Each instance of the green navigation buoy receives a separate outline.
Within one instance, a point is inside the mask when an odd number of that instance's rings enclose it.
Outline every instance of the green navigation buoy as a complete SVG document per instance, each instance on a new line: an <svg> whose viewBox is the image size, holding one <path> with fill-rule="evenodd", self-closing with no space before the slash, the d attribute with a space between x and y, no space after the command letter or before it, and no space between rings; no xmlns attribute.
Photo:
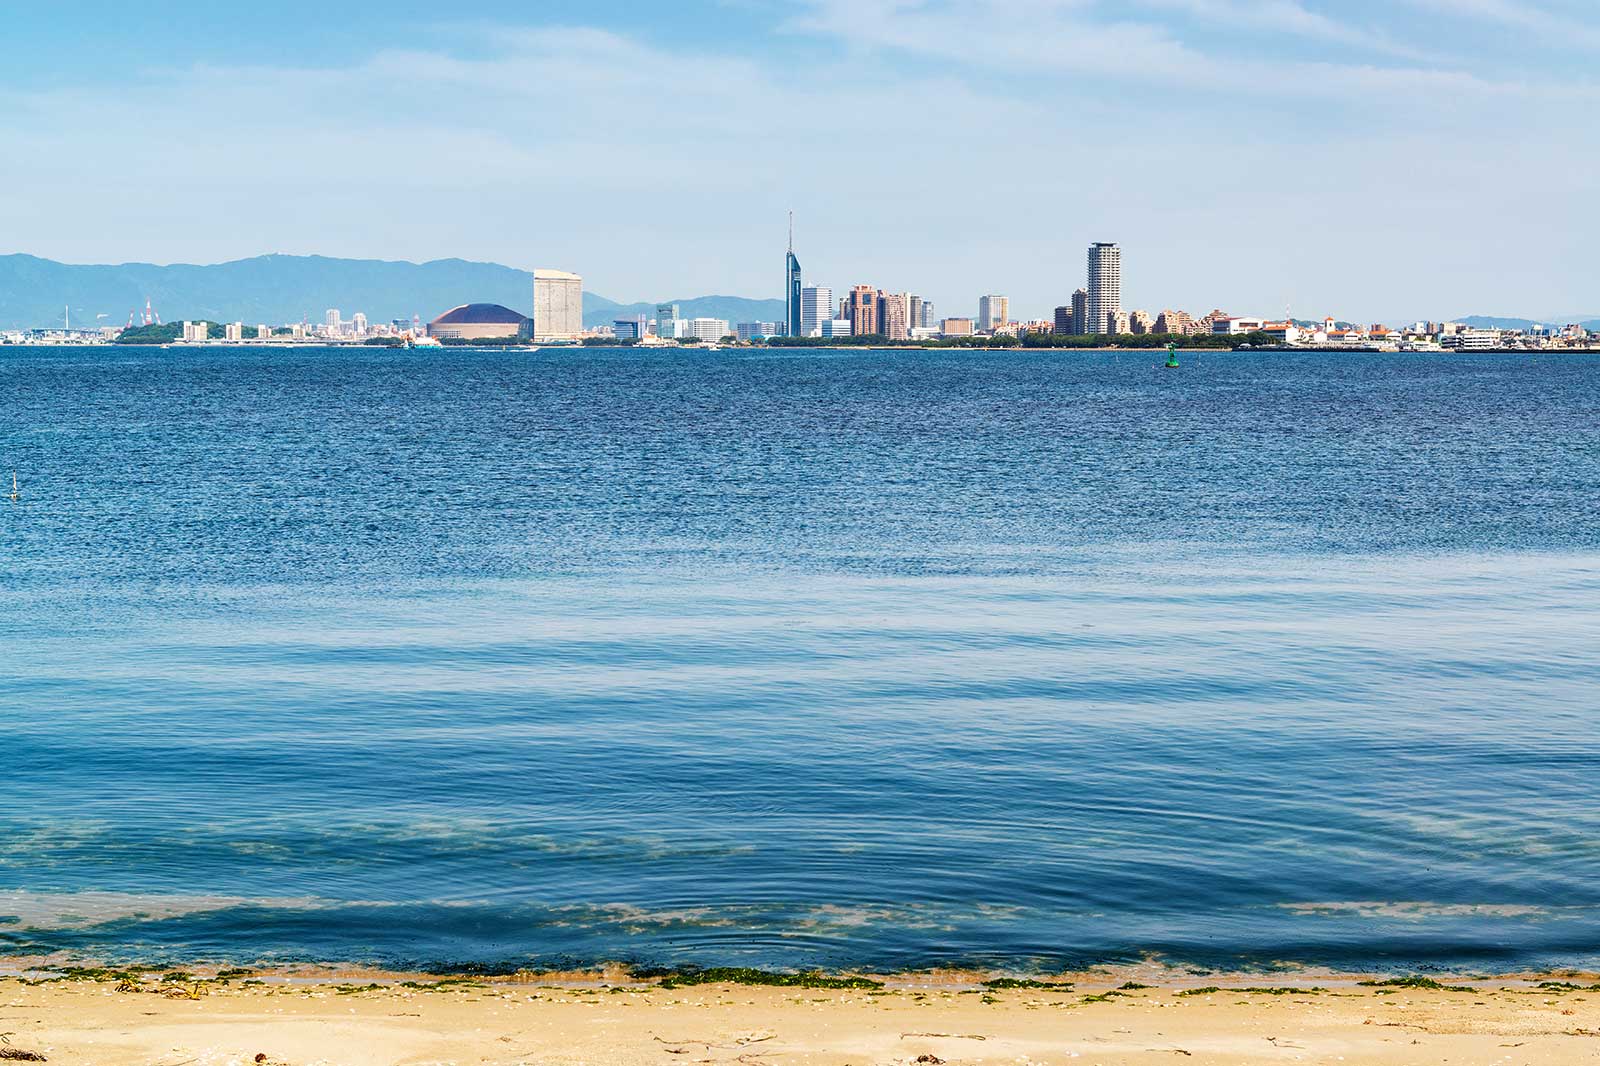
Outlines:
<svg viewBox="0 0 1600 1066"><path fill-rule="evenodd" d="M1164 367L1170 369L1180 368L1177 349L1174 343L1170 343L1167 347L1167 360Z"/></svg>

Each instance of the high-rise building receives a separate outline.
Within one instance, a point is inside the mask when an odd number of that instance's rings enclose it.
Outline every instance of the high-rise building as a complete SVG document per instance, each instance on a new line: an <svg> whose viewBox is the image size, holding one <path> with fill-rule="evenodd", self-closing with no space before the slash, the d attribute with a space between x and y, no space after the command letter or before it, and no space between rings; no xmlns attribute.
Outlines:
<svg viewBox="0 0 1600 1066"><path fill-rule="evenodd" d="M914 330L923 326L923 299L917 294L907 294L908 316L909 327Z"/></svg>
<svg viewBox="0 0 1600 1066"><path fill-rule="evenodd" d="M261 340L269 340L273 335L271 328L264 324L257 325L257 338Z"/></svg>
<svg viewBox="0 0 1600 1066"><path fill-rule="evenodd" d="M242 322L236 322L225 325L224 330L225 340L232 342L243 342L243 326Z"/></svg>
<svg viewBox="0 0 1600 1066"><path fill-rule="evenodd" d="M1073 333L1072 314L1072 307L1068 305L1055 308L1054 314L1053 333L1064 335Z"/></svg>
<svg viewBox="0 0 1600 1066"><path fill-rule="evenodd" d="M979 299L978 330L991 332L1009 321L1009 298L1002 295L984 295Z"/></svg>
<svg viewBox="0 0 1600 1066"><path fill-rule="evenodd" d="M793 213L790 212L789 245L786 263L786 335L795 337L807 335L802 332L803 288L801 265L794 252Z"/></svg>
<svg viewBox="0 0 1600 1066"><path fill-rule="evenodd" d="M335 334L341 331L341 312L337 309L328 309L325 313L325 325L329 332Z"/></svg>
<svg viewBox="0 0 1600 1066"><path fill-rule="evenodd" d="M675 322L680 318L679 304L662 304L656 306L657 336L661 338L671 339L676 336Z"/></svg>
<svg viewBox="0 0 1600 1066"><path fill-rule="evenodd" d="M1090 332L1089 325L1089 295L1087 289L1079 289L1074 292L1071 305L1072 309L1071 326L1069 333L1073 335L1084 335Z"/></svg>
<svg viewBox="0 0 1600 1066"><path fill-rule="evenodd" d="M534 342L576 340L583 334L582 279L578 274L557 270L535 269L533 284L533 338Z"/></svg>
<svg viewBox="0 0 1600 1066"><path fill-rule="evenodd" d="M360 337L366 336L368 329L368 320L366 315L360 311L354 314L352 321L352 330L355 336Z"/></svg>
<svg viewBox="0 0 1600 1066"><path fill-rule="evenodd" d="M878 314L878 290L868 285L859 285L853 288L848 300L846 317L850 318L852 325L852 334L856 336L871 336L879 333Z"/></svg>
<svg viewBox="0 0 1600 1066"><path fill-rule="evenodd" d="M1154 319L1148 312L1141 310L1134 310L1129 316L1130 332L1137 335L1149 334L1153 332Z"/></svg>
<svg viewBox="0 0 1600 1066"><path fill-rule="evenodd" d="M1107 333L1122 336L1128 335L1131 331L1131 321L1128 312L1118 311L1109 317Z"/></svg>
<svg viewBox="0 0 1600 1066"><path fill-rule="evenodd" d="M808 337L822 337L822 322L833 318L833 293L830 287L816 286L803 288L801 295L801 327L799 336Z"/></svg>
<svg viewBox="0 0 1600 1066"><path fill-rule="evenodd" d="M643 315L622 319L617 319L612 322L613 336L618 340L638 340L643 339L645 332L645 320Z"/></svg>
<svg viewBox="0 0 1600 1066"><path fill-rule="evenodd" d="M1119 246L1113 243L1100 242L1091 246L1088 255L1088 319L1086 332L1092 334L1105 334L1111 332L1115 322L1115 317L1121 310L1121 267Z"/></svg>
<svg viewBox="0 0 1600 1066"><path fill-rule="evenodd" d="M878 332L889 340L907 340L909 335L909 323L907 315L907 298L900 294L880 293L878 301Z"/></svg>
<svg viewBox="0 0 1600 1066"><path fill-rule="evenodd" d="M934 304L930 301L924 300L922 304L920 326L925 329L933 329L938 327L938 322L936 317Z"/></svg>

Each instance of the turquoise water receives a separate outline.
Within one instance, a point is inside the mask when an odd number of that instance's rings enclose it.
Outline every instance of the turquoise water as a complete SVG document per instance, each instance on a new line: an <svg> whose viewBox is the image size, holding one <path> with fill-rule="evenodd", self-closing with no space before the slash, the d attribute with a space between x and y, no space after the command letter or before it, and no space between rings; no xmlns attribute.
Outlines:
<svg viewBox="0 0 1600 1066"><path fill-rule="evenodd" d="M160 351L0 350L0 470L18 469L24 498L0 509L0 716L6 740L0 826L0 957L68 953L90 958L514 966L594 962L901 968L956 963L1024 970L1153 959L1209 967L1290 963L1351 968L1600 966L1600 389L1600 358L1201 354L1169 373L1144 354Z"/></svg>

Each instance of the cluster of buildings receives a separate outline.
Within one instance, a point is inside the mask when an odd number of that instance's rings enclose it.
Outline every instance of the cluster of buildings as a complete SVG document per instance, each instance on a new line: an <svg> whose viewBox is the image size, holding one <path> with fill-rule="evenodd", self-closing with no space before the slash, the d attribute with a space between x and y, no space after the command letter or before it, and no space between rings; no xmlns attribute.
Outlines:
<svg viewBox="0 0 1600 1066"><path fill-rule="evenodd" d="M334 344L358 343L385 338L414 343L513 341L548 343L571 343L584 339L582 277L572 272L540 269L534 272L532 291L534 313L531 317L497 304L465 304L450 309L424 326L418 317L373 324L362 311L345 320L340 309L327 309L322 323L301 322L275 327L264 324L222 323L219 337L210 321L184 321L181 325L181 342L189 344L217 343ZM103 343L114 340L120 329L75 332L85 335L81 343ZM14 343L28 343L39 330L16 335ZM12 338L0 335L0 344Z"/></svg>
<svg viewBox="0 0 1600 1066"><path fill-rule="evenodd" d="M1086 282L1047 320L1013 321L1009 298L1001 293L980 296L975 317L937 317L933 302L910 291L897 292L862 283L840 293L824 285L806 285L794 247L792 219L785 265L784 320L733 323L721 318L682 316L679 304L657 304L654 318L644 315L618 319L610 327L584 328L582 276L549 268L533 271L531 317L498 304L470 303L453 307L424 326L418 317L375 324L359 311L346 321L339 309L329 309L320 324L304 322L284 326L221 324L221 337L213 336L213 322L183 321L181 336L184 343L360 343L376 338L395 338L410 343L518 342L555 345L602 338L644 344L760 342L775 338L872 338L886 343L1046 334L1084 337L1142 335L1252 335L1274 345L1389 350L1480 350L1600 347L1600 336L1579 325L1512 330L1481 328L1451 322L1418 322L1400 328L1339 322L1330 317L1319 322L1231 315L1217 308L1199 318L1180 310L1124 310L1122 303L1122 252L1118 244L1099 241L1088 248ZM69 318L65 328L0 332L0 343L91 344L115 340L116 328L71 329ZM148 304L141 324L160 324Z"/></svg>

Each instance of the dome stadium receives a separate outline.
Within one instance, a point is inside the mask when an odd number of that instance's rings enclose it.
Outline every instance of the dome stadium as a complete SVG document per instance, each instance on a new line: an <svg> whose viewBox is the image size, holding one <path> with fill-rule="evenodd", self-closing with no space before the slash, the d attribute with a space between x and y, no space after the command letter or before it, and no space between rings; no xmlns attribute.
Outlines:
<svg viewBox="0 0 1600 1066"><path fill-rule="evenodd" d="M451 309L429 323L428 335L441 340L502 340L510 338L527 339L531 334L531 320L515 311L497 304L464 304Z"/></svg>

